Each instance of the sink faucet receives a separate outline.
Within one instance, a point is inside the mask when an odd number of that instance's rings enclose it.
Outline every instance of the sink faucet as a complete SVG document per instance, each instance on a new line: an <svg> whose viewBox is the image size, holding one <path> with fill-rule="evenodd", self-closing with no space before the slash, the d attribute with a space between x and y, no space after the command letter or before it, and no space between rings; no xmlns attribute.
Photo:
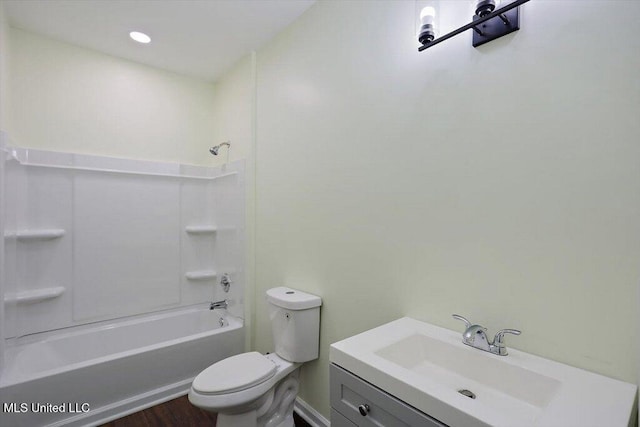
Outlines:
<svg viewBox="0 0 640 427"><path fill-rule="evenodd" d="M498 355L505 356L508 354L504 341L504 335L508 333L516 335L520 335L521 331L514 329L503 329L497 332L492 342L489 342L486 333L487 329L477 324L471 324L471 322L462 316L453 313L452 317L465 323L466 328L463 334L463 343L472 347Z"/></svg>
<svg viewBox="0 0 640 427"><path fill-rule="evenodd" d="M210 303L210 310L213 310L219 308L226 309L228 306L229 301L227 299L219 301Z"/></svg>

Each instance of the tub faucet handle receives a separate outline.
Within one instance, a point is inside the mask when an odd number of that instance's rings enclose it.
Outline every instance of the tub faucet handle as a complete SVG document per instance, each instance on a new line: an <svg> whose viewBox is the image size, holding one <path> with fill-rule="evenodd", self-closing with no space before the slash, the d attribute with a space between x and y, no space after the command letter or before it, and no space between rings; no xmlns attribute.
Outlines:
<svg viewBox="0 0 640 427"><path fill-rule="evenodd" d="M231 281L229 273L224 273L220 281L220 285L223 289L225 293L229 292L232 281Z"/></svg>

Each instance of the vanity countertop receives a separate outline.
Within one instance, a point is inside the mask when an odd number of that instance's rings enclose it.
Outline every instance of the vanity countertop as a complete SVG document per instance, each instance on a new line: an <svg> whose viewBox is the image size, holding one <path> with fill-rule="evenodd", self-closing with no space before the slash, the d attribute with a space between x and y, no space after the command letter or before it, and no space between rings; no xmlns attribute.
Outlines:
<svg viewBox="0 0 640 427"><path fill-rule="evenodd" d="M332 344L330 350L330 361L425 413L448 425L459 427L493 426L498 427L532 426L595 427L627 427L633 424L637 386L510 348L508 356L499 356L472 348L462 343L460 333L406 317ZM470 391L475 397L469 397L463 390Z"/></svg>

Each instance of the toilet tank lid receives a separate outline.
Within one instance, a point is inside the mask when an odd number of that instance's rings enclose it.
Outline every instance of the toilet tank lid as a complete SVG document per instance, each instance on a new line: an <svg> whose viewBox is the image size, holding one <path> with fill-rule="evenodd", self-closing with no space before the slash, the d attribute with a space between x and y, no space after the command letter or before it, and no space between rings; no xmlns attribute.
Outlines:
<svg viewBox="0 0 640 427"><path fill-rule="evenodd" d="M321 297L286 287L277 287L267 290L267 299L270 303L280 307L292 310L301 310L313 308L321 306L322 302Z"/></svg>

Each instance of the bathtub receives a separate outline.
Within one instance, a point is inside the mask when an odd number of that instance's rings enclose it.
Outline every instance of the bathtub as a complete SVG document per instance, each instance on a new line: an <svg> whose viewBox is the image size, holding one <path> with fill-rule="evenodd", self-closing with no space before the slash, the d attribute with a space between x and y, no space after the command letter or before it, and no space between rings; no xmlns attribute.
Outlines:
<svg viewBox="0 0 640 427"><path fill-rule="evenodd" d="M191 382L196 375L212 363L243 351L244 341L243 321L222 310L211 311L207 307L200 306L190 308L96 324L22 337L6 349L4 371L0 380L0 426L74 426L97 425L187 393Z"/></svg>

